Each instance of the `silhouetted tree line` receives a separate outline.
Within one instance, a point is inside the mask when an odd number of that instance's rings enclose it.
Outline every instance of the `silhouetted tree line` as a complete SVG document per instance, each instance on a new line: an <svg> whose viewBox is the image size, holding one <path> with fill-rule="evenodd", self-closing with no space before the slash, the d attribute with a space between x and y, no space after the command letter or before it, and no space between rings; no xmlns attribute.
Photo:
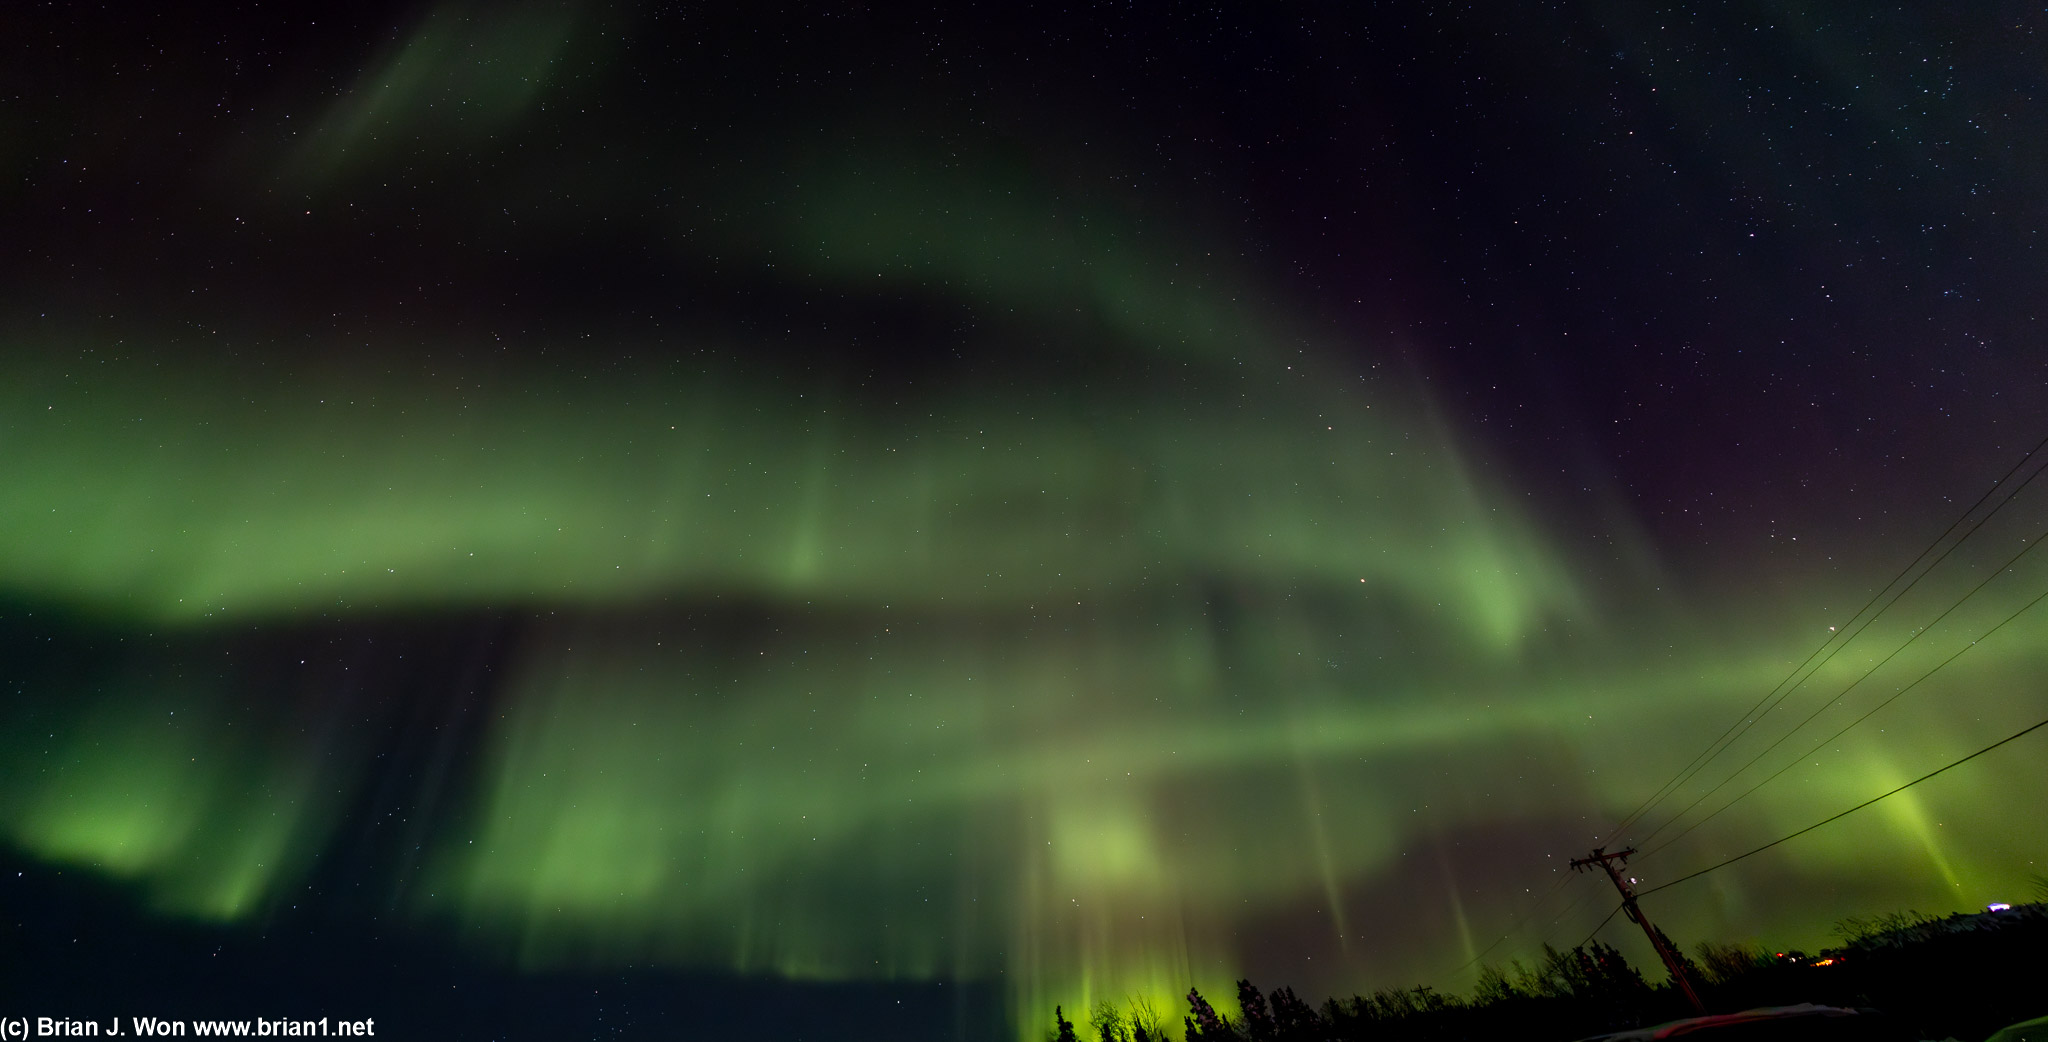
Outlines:
<svg viewBox="0 0 2048 1042"><path fill-rule="evenodd" d="M1692 1016L1692 1010L1668 979L1653 986L1612 947L1597 941L1565 951L1546 945L1534 965L1484 966L1470 1000L1424 987L1382 990L1312 1007L1286 987L1264 994L1247 979L1237 982L1237 1019L1221 1013L1193 988L1177 1026L1141 1000L1126 1009L1100 1002L1080 1026L1056 1008L1052 1042L1446 1042L1453 1040L1578 1039ZM2033 904L1997 913L1938 918L1911 913L1845 920L1836 927L1846 944L1816 956L1767 950L1753 944L1701 943L1679 962L1712 1012L1805 1002L1879 1008L1929 1037L1979 1038L2005 1024L2048 1012L2048 904Z"/></svg>
<svg viewBox="0 0 2048 1042"><path fill-rule="evenodd" d="M1171 1028L1149 1010L1137 1007L1127 1013L1108 1001L1097 1005L1082 1028L1056 1008L1053 1042L1325 1042L1431 1040L1585 1034L1636 1026L1669 1010L1680 1016L1679 1000L1648 984L1615 948L1597 942L1567 951L1547 947L1536 966L1486 967L1470 1001L1425 987L1386 989L1344 1000L1329 999L1318 1010L1285 986L1265 994L1247 979L1237 982L1237 1019L1221 1013L1198 990L1189 990L1187 1013Z"/></svg>

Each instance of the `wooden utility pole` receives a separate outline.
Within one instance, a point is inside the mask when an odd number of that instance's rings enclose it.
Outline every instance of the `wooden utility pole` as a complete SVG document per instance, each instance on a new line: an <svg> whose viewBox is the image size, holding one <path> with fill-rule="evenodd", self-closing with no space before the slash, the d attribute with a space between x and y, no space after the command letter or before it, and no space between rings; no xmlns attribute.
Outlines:
<svg viewBox="0 0 2048 1042"><path fill-rule="evenodd" d="M1670 950L1664 939L1641 913L1634 891L1615 866L1616 861L1625 864L1628 856L1637 852L1634 848L1612 853L1604 852L1604 848L1594 848L1590 857L1574 859L1569 863L1576 870L1584 870L1586 866L1597 864L1604 869L1621 895L1624 910L1628 918L1642 927L1651 944L1664 963L1671 977L1697 1013L1703 1016L1707 1013L1703 1004L1674 952Z"/></svg>

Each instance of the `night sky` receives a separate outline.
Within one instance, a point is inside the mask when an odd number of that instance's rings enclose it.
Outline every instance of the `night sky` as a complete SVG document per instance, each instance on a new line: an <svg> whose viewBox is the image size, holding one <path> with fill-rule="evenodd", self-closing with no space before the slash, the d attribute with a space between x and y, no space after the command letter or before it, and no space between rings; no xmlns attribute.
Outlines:
<svg viewBox="0 0 2048 1042"><path fill-rule="evenodd" d="M2048 279L2048 16L2035 4L1715 3L1076 5L442 3L11 7L0 19L0 845L0 1014L371 1017L396 1037L673 1036L686 1025L762 1037L1036 1038L1054 1008L1144 998L1176 1020L1190 984L1221 1000L1238 977L1320 998L1415 984L1467 991L1478 967L1581 941L1615 906L1612 888L1565 865L1598 844L1641 848L1629 869L1649 889L1788 834L2048 717L2048 565L2027 551L2048 527L2043 298ZM2048 734L2038 732L1822 829L1644 899L1673 938L1820 948L1843 916L2030 899L2048 870ZM1733 745L1643 815L1631 815L1721 734ZM1654 967L1640 933L1617 917L1598 936Z"/></svg>

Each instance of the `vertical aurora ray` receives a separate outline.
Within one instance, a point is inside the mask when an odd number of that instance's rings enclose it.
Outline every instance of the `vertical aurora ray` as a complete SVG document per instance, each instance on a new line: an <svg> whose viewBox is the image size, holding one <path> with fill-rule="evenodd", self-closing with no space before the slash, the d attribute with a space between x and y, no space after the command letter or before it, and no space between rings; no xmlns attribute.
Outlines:
<svg viewBox="0 0 2048 1042"><path fill-rule="evenodd" d="M1388 857L1400 833L1371 782L1339 769L1318 786L1368 829L1325 827L1298 794L1308 772L1447 730L1429 705L1446 677L1414 659L1421 648L1465 648L1466 679L1496 683L1547 619L1584 610L1563 563L1523 513L1470 479L1459 448L1401 402L1334 392L1284 365L1257 381L1194 365L1171 395L1135 395L1108 379L995 395L966 384L902 407L786 388L744 372L646 372L575 391L503 371L483 394L435 387L424 371L382 381L199 363L169 378L114 355L80 376L61 362L24 365L7 384L16 424L0 571L16 594L62 600L126 626L169 626L198 638L221 627L517 604L592 618L532 636L511 671L466 815L435 830L410 905L425 922L454 922L530 967L641 962L818 979L1009 977L1020 1012L1069 995L1145 995L1169 1010L1190 980L1228 988L1236 928L1218 904L1284 902L1303 890L1332 894ZM49 791L8 820L16 842L43 856L174 878L202 830L154 816L142 791L175 788L176 744L115 771L104 761L85 774L142 781L108 792ZM311 803L270 831L271 847L227 856L248 880L206 908L246 913L303 867L332 811ZM205 775L180 783L191 814L278 816ZM272 788L343 792L360 783L330 767ZM114 828L117 821L154 821L164 835Z"/></svg>
<svg viewBox="0 0 2048 1042"><path fill-rule="evenodd" d="M235 921L257 911L303 871L321 844L335 805L322 797L323 772L293 751L264 744L261 735L235 732L220 711L224 693L188 687L181 691L151 690L152 682L89 703L82 712L12 722L17 729L6 763L6 798L0 801L0 826L19 846L50 862L89 868L138 886L149 904L166 913L222 921Z"/></svg>
<svg viewBox="0 0 2048 1042"><path fill-rule="evenodd" d="M421 826L420 885L394 889L407 913L531 969L649 964L811 980L1005 979L1024 1035L1047 1007L1139 998L1173 1010L1190 983L1219 999L1262 965L1309 992L1463 963L1510 899L1485 890L1499 868L1460 838L1563 813L1613 817L1668 767L1668 747L1613 735L1698 735L1776 681L1797 654L1731 632L1677 640L1650 623L1605 617L1572 577L1581 567L1418 410L1289 381L1211 382L1212 408L1131 393L979 394L959 385L906 409L725 372L656 373L575 394L501 371L490 393L457 399L413 381L330 383L310 406L289 377L245 374L234 395L206 396L203 365L168 393L109 362L89 381L31 366L8 382L13 429L0 568L11 591L203 644L225 628L522 604L534 617L508 664L462 796ZM256 682L230 677L183 700L130 694L55 713L48 771L19 743L0 825L22 850L138 883L153 906L181 916L245 919L310 869L363 770L307 755L329 739L234 731L220 714ZM1922 892L1870 864L1872 836L1905 838L1950 892L2010 878L1965 867L1957 852L2024 842L1935 810L1935 795L1886 809L1884 830L1815 835L1790 864L1858 880L1833 907L1853 912L1857 894ZM1839 757L1806 788L1779 784L1672 849L1690 863L1733 852L1744 836L1788 830L1926 767L1879 738ZM2039 667L2040 620L2026 615L1883 719L1932 750L1969 742L1986 726L1947 709L1973 687L2007 687ZM2023 601L2032 563L1927 635L1819 719L1841 722L1941 660ZM1912 631L1887 624L1817 674L1807 698L1847 687ZM1673 928L1709 933L1786 911L1766 893L1729 894L1712 913L1666 912ZM1423 864L1443 905L1391 912L1377 887ZM1303 937L1316 965L1260 962L1281 925ZM1957 591L1916 592L1915 612Z"/></svg>
<svg viewBox="0 0 2048 1042"><path fill-rule="evenodd" d="M146 618L195 620L215 611L302 612L330 604L380 608L504 601L598 603L698 589L775 597L1007 603L1189 580L1343 594L1361 581L1440 608L1498 652L1509 652L1545 617L1579 603L1565 569L1519 511L1499 496L1479 497L1461 474L1460 450L1399 417L1399 403L1364 404L1305 387L1211 384L1209 405L1183 395L1129 398L1111 387L1003 395L966 391L918 410L813 403L757 378L653 372L574 393L517 379L453 408L409 378L302 390L318 373L281 373L263 381L202 366L167 394L160 375L133 359L99 361L89 378L35 365L15 371L0 405L19 418L5 477L22 493L0 508L0 575L18 592L79 598L103 610Z"/></svg>
<svg viewBox="0 0 2048 1042"><path fill-rule="evenodd" d="M1606 733L1661 725L1660 696L1732 709L1755 688L1743 678L1647 687L1638 676L1575 676L1548 690L1496 679L1518 704L1476 713L1497 695L1448 687L1402 709L1362 691L1324 701L1268 697L1249 719L1238 709L1254 699L1226 662L1167 670L1174 643L1097 618L935 617L893 610L884 621L781 616L735 635L704 619L575 627L532 643L562 648L520 668L529 680L497 741L495 777L477 808L477 843L454 847L441 884L470 928L507 938L532 965L649 959L827 979L1005 973L1021 1010L1136 995L1169 1002L1191 980L1212 991L1229 983L1247 926L1274 910L1378 876L1406 856L1428 857L1446 885L1446 923L1470 918L1447 840L1439 834L1542 813L1557 801L1597 803L1593 789L1557 794L1553 781L1597 754ZM1792 828L1901 776L1887 764L1840 762L1823 793L1790 790L1745 810L1738 836ZM1847 834L1800 856L1803 866L1865 873L1869 834ZM1903 805L1890 813L1921 844L1933 843L1924 816ZM1482 762L1526 749L1521 782ZM1442 781L1442 764L1473 764L1464 783ZM1314 799L1300 797L1302 776L1329 776ZM1100 614L1141 619L1171 615L1155 607ZM1409 813L1416 802L1446 799L1425 820ZM1344 807L1341 828L1318 819L1328 805ZM1608 722L1599 730L1560 723L1580 717ZM1475 944L1455 936L1444 957Z"/></svg>
<svg viewBox="0 0 2048 1042"><path fill-rule="evenodd" d="M458 2L436 3L405 36L404 42L375 56L350 90L337 99L281 166L287 182L303 187L325 187L388 164L409 139L424 135L474 148L486 147L513 126L548 92L577 23L575 6L520 2L485 8Z"/></svg>
<svg viewBox="0 0 2048 1042"><path fill-rule="evenodd" d="M362 61L355 87L316 105L229 197L266 237L246 267L332 241L379 274L274 304L262 283L226 313L126 319L11 299L0 339L0 637L71 626L79 662L29 672L0 720L0 839L35 858L117 879L165 915L249 924L319 880L362 884L364 906L531 972L649 967L817 981L1000 980L1019 1037L1036 1038L1050 1009L1143 999L1173 1019L1190 984L1225 1006L1241 975L1309 997L1440 980L1531 903L1530 892L1783 676L1872 584L1868 558L1757 558L1708 596L1673 581L1635 501L1508 439L1395 341L1403 319L1357 319L1377 259L1324 285L1342 322L1317 322L1248 270L1253 246L1205 240L1164 191L1149 223L994 134L940 146L854 117L764 145L667 101L647 125L599 104L603 47L648 58L573 7L440 5ZM1742 938L1786 922L1810 945L1840 916L2017 886L2048 836L2042 816L2005 813L2012 795L2048 788L2048 762L2015 749L1994 775L1959 773L1658 907L1674 936ZM1838 744L1636 866L1653 883L1802 827L2047 712L2048 619L2028 614ZM1833 662L1733 754L1736 764L1817 705L1819 734L1845 723L1976 638L2048 581L2035 559L1852 689L1849 685L2033 532L2024 520L1991 526L1974 549ZM431 631L463 633L460 669L362 628ZM425 286L437 268L477 269L469 303ZM1807 748L1803 734L1725 794ZM658 289L616 290L643 263ZM656 145L612 148L622 124Z"/></svg>

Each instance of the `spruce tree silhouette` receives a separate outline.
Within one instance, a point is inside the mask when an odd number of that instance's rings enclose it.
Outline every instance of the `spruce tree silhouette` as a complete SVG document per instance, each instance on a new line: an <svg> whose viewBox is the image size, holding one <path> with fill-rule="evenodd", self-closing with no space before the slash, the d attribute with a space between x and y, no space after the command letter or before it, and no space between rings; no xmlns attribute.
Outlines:
<svg viewBox="0 0 2048 1042"><path fill-rule="evenodd" d="M1702 976L1698 966L1679 948L1673 943L1660 927L1654 927L1657 937L1667 950L1671 952L1678 972L1684 974L1688 984L1696 987ZM1678 982L1674 979L1673 986L1677 986Z"/></svg>
<svg viewBox="0 0 2048 1042"><path fill-rule="evenodd" d="M1282 987L1269 994L1276 1039L1280 1042L1308 1042L1320 1034L1321 1022L1312 1008L1295 994L1290 987Z"/></svg>
<svg viewBox="0 0 2048 1042"><path fill-rule="evenodd" d="M1239 980L1237 984L1239 1004L1245 1032L1253 1042L1274 1042L1275 1035L1274 1022L1261 993L1249 980Z"/></svg>
<svg viewBox="0 0 2048 1042"><path fill-rule="evenodd" d="M1227 1020L1218 1015L1211 1004L1199 994L1197 989L1192 988L1187 996L1193 1016L1184 1020L1187 1042L1232 1042L1239 1037L1230 1027Z"/></svg>
<svg viewBox="0 0 2048 1042"><path fill-rule="evenodd" d="M1056 1031L1055 1042L1079 1042L1074 1030L1074 1024L1063 1017L1063 1007L1055 1006Z"/></svg>

